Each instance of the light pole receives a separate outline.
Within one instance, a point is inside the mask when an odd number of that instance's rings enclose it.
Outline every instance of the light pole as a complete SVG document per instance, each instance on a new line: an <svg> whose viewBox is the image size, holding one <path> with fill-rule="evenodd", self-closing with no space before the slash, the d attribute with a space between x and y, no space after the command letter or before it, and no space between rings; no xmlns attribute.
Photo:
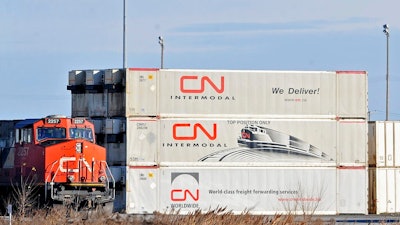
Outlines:
<svg viewBox="0 0 400 225"><path fill-rule="evenodd" d="M159 36L158 39L159 39L159 43L161 47L161 70L163 67L163 62L164 48L164 41L162 36Z"/></svg>
<svg viewBox="0 0 400 225"><path fill-rule="evenodd" d="M126 67L126 62L127 61L126 54L126 5L125 0L123 0L123 69L127 68Z"/></svg>
<svg viewBox="0 0 400 225"><path fill-rule="evenodd" d="M389 28L388 24L384 24L383 26L384 30L383 31L386 36L387 42L387 49L386 54L387 52L386 59L387 57L386 68L386 121L390 120L389 119L389 35Z"/></svg>

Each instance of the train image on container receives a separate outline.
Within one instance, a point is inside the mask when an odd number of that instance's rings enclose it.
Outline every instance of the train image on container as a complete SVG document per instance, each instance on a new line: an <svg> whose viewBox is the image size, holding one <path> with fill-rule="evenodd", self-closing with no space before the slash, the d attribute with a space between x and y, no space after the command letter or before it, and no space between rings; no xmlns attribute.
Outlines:
<svg viewBox="0 0 400 225"><path fill-rule="evenodd" d="M88 209L106 206L110 208L115 197L115 181L106 162L106 149L95 142L94 124L84 118L68 118L64 116L50 116L40 119L30 119L22 120L16 123L13 131L10 135L11 142L9 147L4 148L1 152L0 183L3 195L7 190L9 191L22 186L24 182L28 181L35 185L39 202L43 204L57 204L72 207L77 210L84 208Z"/></svg>
<svg viewBox="0 0 400 225"><path fill-rule="evenodd" d="M316 147L296 137L268 128L260 126L254 125L248 125L241 130L241 134L238 139L238 145L244 147L266 151L270 151L291 154L297 154L307 156L314 157L326 160L330 160L328 155Z"/></svg>

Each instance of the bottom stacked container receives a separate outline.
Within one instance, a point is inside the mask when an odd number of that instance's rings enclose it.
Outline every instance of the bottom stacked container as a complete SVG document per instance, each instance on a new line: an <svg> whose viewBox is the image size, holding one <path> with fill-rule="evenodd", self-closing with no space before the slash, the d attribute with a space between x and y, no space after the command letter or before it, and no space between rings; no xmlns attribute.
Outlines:
<svg viewBox="0 0 400 225"><path fill-rule="evenodd" d="M241 213L247 211L253 214L273 215L277 213L314 214L332 215L345 213L358 214L367 214L368 195L367 190L368 180L366 167L264 167L228 167L215 167L211 166L201 167L163 165L159 166L155 165L138 164L134 166L129 166L127 172L127 213L151 213L155 211L166 212L173 212L179 210L180 213L184 214L198 210L207 211L218 208L224 208L235 213Z"/></svg>

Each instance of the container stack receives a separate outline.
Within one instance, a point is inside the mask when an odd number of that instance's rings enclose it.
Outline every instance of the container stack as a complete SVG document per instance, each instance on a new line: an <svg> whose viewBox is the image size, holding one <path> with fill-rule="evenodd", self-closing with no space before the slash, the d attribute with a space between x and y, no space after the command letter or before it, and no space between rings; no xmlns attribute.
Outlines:
<svg viewBox="0 0 400 225"><path fill-rule="evenodd" d="M83 116L92 118L98 126L97 135L108 150L108 160L112 167L127 166L120 177L126 177L126 201L125 208L127 213L148 213L178 209L183 213L192 212L200 208L205 211L222 206L238 214L246 210L256 214L295 213L335 214L348 213L366 214L368 197L367 130L367 74L363 71L263 71L144 69L128 69L124 70L71 71L68 89L72 91L72 116Z"/></svg>
<svg viewBox="0 0 400 225"><path fill-rule="evenodd" d="M368 142L369 148L369 213L375 214L390 213L400 213L400 186L396 184L400 177L400 141L400 121L373 121L375 122L369 122Z"/></svg>
<svg viewBox="0 0 400 225"><path fill-rule="evenodd" d="M95 126L96 140L97 144L104 146L107 150L107 162L116 181L116 199L114 202L114 211L124 211L126 195L125 186L127 162L126 157L126 122L124 101L125 91L124 81L125 77L125 71L120 69L108 69L106 70L75 70L69 72L69 84L67 89L71 91L72 101L72 117L83 117L90 118Z"/></svg>

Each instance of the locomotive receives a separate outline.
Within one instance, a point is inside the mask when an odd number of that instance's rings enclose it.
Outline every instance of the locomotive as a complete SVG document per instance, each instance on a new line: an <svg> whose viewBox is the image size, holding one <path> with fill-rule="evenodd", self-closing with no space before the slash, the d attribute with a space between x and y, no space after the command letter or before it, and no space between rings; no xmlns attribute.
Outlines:
<svg viewBox="0 0 400 225"><path fill-rule="evenodd" d="M331 160L327 154L316 147L296 137L292 136L288 134L282 133L272 129L260 126L254 125L248 125L242 129L240 137L238 139L238 145L241 146L260 150L265 151L272 151L289 154L296 154L310 157L314 157L326 160Z"/></svg>
<svg viewBox="0 0 400 225"><path fill-rule="evenodd" d="M50 116L40 119L28 119L15 122L14 130L10 133L11 139L9 147L3 148L1 152L0 179L0 185L2 189L20 187L28 182L36 187L38 191L38 202L53 204L61 204L79 209L100 207L111 204L115 197L115 181L106 162L106 149L95 143L94 124L84 118L68 118L64 116Z"/></svg>

